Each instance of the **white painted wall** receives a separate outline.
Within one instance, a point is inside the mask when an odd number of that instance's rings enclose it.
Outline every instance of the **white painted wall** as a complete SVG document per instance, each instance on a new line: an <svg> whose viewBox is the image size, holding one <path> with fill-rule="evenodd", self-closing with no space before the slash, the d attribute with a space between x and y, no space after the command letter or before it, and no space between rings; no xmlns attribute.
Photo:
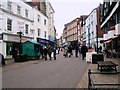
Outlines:
<svg viewBox="0 0 120 90"><path fill-rule="evenodd" d="M96 40L97 34L96 33L98 32L96 32L97 18L97 13L96 9L94 9L87 18L86 20L86 24L85 28L86 32L86 43L88 47L88 41L89 43L88 38L88 29L90 33L90 43L92 48L94 48L94 44L97 44ZM100 45L103 46L102 43L101 45L99 41L98 44L98 48ZM98 38L98 41L102 40L102 38Z"/></svg>
<svg viewBox="0 0 120 90"><path fill-rule="evenodd" d="M48 41L48 18L39 11L37 9L33 8L34 14L34 28L35 32L34 39L38 38L37 37L47 39ZM38 35L38 28L41 30L40 35L39 37ZM47 37L46 38L44 37L44 33L46 30L47 34ZM40 15L40 21L38 23L38 15ZM44 18L46 21L46 25L44 25Z"/></svg>
<svg viewBox="0 0 120 90"><path fill-rule="evenodd" d="M48 35L52 36L53 38L54 36L54 32L55 34L54 27L54 12L53 8L50 3L51 2L47 2L46 4L47 6L46 10L48 18L49 18L48 21Z"/></svg>

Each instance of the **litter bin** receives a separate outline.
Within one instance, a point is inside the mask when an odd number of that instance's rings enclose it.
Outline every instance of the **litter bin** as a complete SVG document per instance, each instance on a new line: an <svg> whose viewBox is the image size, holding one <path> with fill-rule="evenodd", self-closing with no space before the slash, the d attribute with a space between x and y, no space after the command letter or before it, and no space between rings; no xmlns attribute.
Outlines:
<svg viewBox="0 0 120 90"><path fill-rule="evenodd" d="M104 55L102 54L92 54L92 62L93 64L97 64L97 61L104 61Z"/></svg>

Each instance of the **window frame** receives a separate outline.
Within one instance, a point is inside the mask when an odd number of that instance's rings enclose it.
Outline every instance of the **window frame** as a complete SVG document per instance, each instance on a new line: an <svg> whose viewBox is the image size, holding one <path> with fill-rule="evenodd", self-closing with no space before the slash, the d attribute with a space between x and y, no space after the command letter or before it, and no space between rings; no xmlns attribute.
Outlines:
<svg viewBox="0 0 120 90"><path fill-rule="evenodd" d="M28 34L29 29L29 25L27 24L25 24L25 34Z"/></svg>
<svg viewBox="0 0 120 90"><path fill-rule="evenodd" d="M20 16L21 12L21 8L18 4L17 7L17 14L19 14Z"/></svg>
<svg viewBox="0 0 120 90"><path fill-rule="evenodd" d="M7 30L12 31L12 19L7 19Z"/></svg>

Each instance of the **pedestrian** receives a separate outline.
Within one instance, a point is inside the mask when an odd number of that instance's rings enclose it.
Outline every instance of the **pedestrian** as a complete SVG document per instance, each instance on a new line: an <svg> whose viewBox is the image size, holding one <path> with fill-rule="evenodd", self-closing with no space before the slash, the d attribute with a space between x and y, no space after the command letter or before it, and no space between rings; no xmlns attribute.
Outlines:
<svg viewBox="0 0 120 90"><path fill-rule="evenodd" d="M53 51L53 55L55 61L56 59L56 48L54 46Z"/></svg>
<svg viewBox="0 0 120 90"><path fill-rule="evenodd" d="M48 54L51 61L52 48L52 46L50 44L48 47Z"/></svg>
<svg viewBox="0 0 120 90"><path fill-rule="evenodd" d="M71 57L73 55L72 50L72 46L70 44L68 47L68 57Z"/></svg>
<svg viewBox="0 0 120 90"><path fill-rule="evenodd" d="M42 57L42 60L44 58L43 51L43 46L41 44L40 49L40 53Z"/></svg>
<svg viewBox="0 0 120 90"><path fill-rule="evenodd" d="M3 54L0 53L0 63L2 66L6 65L5 60Z"/></svg>
<svg viewBox="0 0 120 90"><path fill-rule="evenodd" d="M105 48L105 51L104 49L107 59L109 57L109 53L107 48Z"/></svg>
<svg viewBox="0 0 120 90"><path fill-rule="evenodd" d="M86 56L86 52L88 52L88 49L86 45L84 43L83 46L81 48L82 59L83 61Z"/></svg>
<svg viewBox="0 0 120 90"><path fill-rule="evenodd" d="M48 50L46 46L45 45L43 52L44 52L44 56L45 60L47 60L47 56Z"/></svg>
<svg viewBox="0 0 120 90"><path fill-rule="evenodd" d="M68 57L68 47L66 46L65 45L64 50L63 56Z"/></svg>
<svg viewBox="0 0 120 90"><path fill-rule="evenodd" d="M78 57L79 45L77 43L75 46L75 56Z"/></svg>
<svg viewBox="0 0 120 90"><path fill-rule="evenodd" d="M95 52L97 52L96 45L94 43L94 48Z"/></svg>
<svg viewBox="0 0 120 90"><path fill-rule="evenodd" d="M102 46L99 47L99 51L101 54L102 50Z"/></svg>

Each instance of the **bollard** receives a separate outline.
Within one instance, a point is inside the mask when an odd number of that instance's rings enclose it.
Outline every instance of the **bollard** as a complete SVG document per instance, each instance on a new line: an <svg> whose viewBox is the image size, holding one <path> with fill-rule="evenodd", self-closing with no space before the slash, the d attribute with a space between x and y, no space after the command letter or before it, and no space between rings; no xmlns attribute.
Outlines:
<svg viewBox="0 0 120 90"><path fill-rule="evenodd" d="M92 84L91 83L91 76L90 78L91 73L91 69L88 69L88 89L90 90Z"/></svg>

